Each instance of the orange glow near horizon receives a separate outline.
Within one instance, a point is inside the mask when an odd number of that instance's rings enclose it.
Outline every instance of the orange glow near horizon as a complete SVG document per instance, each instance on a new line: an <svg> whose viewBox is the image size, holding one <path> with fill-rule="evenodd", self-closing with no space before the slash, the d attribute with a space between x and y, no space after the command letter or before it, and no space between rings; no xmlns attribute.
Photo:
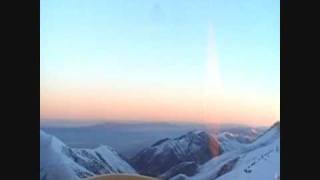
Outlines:
<svg viewBox="0 0 320 180"><path fill-rule="evenodd" d="M244 92L238 89L234 89L230 90L223 86L223 78L220 73L219 62L212 26L209 26L209 30L206 62L204 82L200 82L198 86L185 88L186 84L177 84L175 83L150 87L150 84L140 86L125 82L105 82L100 84L96 82L89 81L82 84L76 84L76 82L61 82L49 84L45 81L47 84L41 84L41 95L40 99L41 111L41 119L77 119L80 121L85 121L91 119L103 119L136 120L165 121L208 123L235 123L255 125L269 125L280 120L280 97L276 95L270 95L260 94L257 92Z"/></svg>
<svg viewBox="0 0 320 180"><path fill-rule="evenodd" d="M258 125L269 125L278 120L279 105L276 104L278 98L270 97L262 97L249 95L227 93L214 96L204 96L199 92L194 91L186 92L164 91L154 90L131 89L130 93L126 93L126 90L120 91L121 90L113 91L99 90L95 91L91 89L82 88L82 90L74 90L66 89L45 91L41 93L41 119L77 119L84 121L90 119L111 119L134 120L175 121L181 121L203 123L240 123Z"/></svg>

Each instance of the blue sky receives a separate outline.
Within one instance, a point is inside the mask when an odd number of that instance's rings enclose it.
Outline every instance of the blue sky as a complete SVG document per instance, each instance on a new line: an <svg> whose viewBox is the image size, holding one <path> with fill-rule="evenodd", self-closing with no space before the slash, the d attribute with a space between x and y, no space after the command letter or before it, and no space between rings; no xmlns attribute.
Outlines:
<svg viewBox="0 0 320 180"><path fill-rule="evenodd" d="M279 1L271 0L241 0L203 0L199 1L189 0L96 0L41 0L41 51L41 89L69 86L80 87L89 85L95 87L115 85L138 86L142 88L152 86L159 88L173 86L184 88L199 86L203 80L208 42L208 32L210 25L214 33L216 50L218 57L220 73L224 86L230 89L238 89L242 91L248 91L263 95L279 96L280 90L280 14Z"/></svg>

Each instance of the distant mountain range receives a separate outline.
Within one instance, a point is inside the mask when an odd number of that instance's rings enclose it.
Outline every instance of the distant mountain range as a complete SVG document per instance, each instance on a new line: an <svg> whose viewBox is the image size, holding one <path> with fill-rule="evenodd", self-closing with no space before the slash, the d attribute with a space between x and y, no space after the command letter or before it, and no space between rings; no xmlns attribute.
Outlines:
<svg viewBox="0 0 320 180"><path fill-rule="evenodd" d="M177 137L192 131L200 130L210 132L216 132L218 133L227 132L241 136L250 136L251 138L250 132L252 128L244 125L223 124L218 126L214 124L207 125L192 123L165 123L157 122L153 123L139 122L109 122L95 125L76 127L55 127L42 125L41 129L50 134L51 134L60 139L67 145L74 148L96 148L102 144L106 144L110 146L127 158L131 158L144 148L150 146L160 139ZM259 133L263 132L266 128L254 128Z"/></svg>
<svg viewBox="0 0 320 180"><path fill-rule="evenodd" d="M71 148L55 137L40 130L40 172L41 180L51 180L78 179L103 174L125 173L146 175L162 179L179 180L187 179L202 180L235 180L233 179L241 180L252 179L267 180L280 178L280 123L278 122L264 132L260 130L244 127L234 127L227 130L223 130L218 133L207 130L192 130L177 137L167 137L153 142L154 143L144 147L129 159L121 155L112 148L104 145L97 148L90 149L86 148Z"/></svg>

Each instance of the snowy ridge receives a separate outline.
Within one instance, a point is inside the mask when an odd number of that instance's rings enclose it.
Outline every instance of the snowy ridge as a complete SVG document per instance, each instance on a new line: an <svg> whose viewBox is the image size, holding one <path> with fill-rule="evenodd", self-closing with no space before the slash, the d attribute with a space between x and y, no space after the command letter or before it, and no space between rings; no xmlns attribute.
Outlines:
<svg viewBox="0 0 320 180"><path fill-rule="evenodd" d="M245 144L240 142L242 142L242 141L238 139L242 138L237 135L228 132L224 132L220 134L219 133L218 138L222 151L227 152L233 150L242 148Z"/></svg>
<svg viewBox="0 0 320 180"><path fill-rule="evenodd" d="M62 142L58 139L40 130L40 180L58 180L63 179L74 180L91 176L95 175L113 173L136 173L134 169L126 162L111 148L107 146L102 146L98 148L94 149L77 149L71 148L67 146Z"/></svg>
<svg viewBox="0 0 320 180"><path fill-rule="evenodd" d="M226 180L235 180L233 179L242 180L275 180L280 179L280 123L276 123L264 133L251 143L235 149L224 153L219 156L213 158L199 168L199 172L195 175L190 177L180 174L170 179L179 180L185 179L192 180L205 180L209 179Z"/></svg>
<svg viewBox="0 0 320 180"><path fill-rule="evenodd" d="M152 145L145 148L130 160L130 165L111 147L104 145L94 149L78 148L70 148L57 138L46 133L40 130L40 180L77 180L97 175L108 174L139 174L155 177L162 179L181 180L265 180L278 180L280 177L280 121L261 134L252 129L245 129L235 128L234 131L224 131L217 134L211 134L205 131L199 130L189 132L177 138L167 138L159 140Z"/></svg>
<svg viewBox="0 0 320 180"><path fill-rule="evenodd" d="M186 168L186 164L180 164L186 162L197 164L203 164L214 156L211 149L219 149L219 145L215 138L203 131L194 131L173 139L164 139L157 142L153 145L144 149L131 159L131 164L137 169L139 173L155 177L159 176L167 171L171 168L176 169ZM173 172L168 174L174 174ZM177 166L176 168L173 166Z"/></svg>
<svg viewBox="0 0 320 180"><path fill-rule="evenodd" d="M202 130L191 131L179 137L171 139L169 138L162 139L158 141L151 146L146 148L141 151L134 157L130 161L134 168L141 174L150 176L159 177L162 179L168 179L180 173L190 176L195 175L198 171L198 167L213 158L218 158L225 153L239 149L241 149L247 145L247 142L251 142L250 138L255 136L255 132L251 132L251 129L247 130L236 129L237 131L233 133L225 131L219 134L209 133Z"/></svg>
<svg viewBox="0 0 320 180"><path fill-rule="evenodd" d="M252 179L260 179L277 180L278 176L280 176L280 142L278 138L277 140L273 142L269 145L257 149L247 154L242 156L241 160L237 163L234 169L230 172L220 177L216 180L224 180L237 179L241 180Z"/></svg>

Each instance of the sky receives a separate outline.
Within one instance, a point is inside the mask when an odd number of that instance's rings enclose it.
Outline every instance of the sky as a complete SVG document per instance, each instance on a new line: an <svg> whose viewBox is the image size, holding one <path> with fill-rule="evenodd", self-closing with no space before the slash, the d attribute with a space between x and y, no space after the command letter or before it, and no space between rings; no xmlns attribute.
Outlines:
<svg viewBox="0 0 320 180"><path fill-rule="evenodd" d="M41 0L40 19L40 110L41 122L49 119L74 120L80 122L96 120L124 120L171 121L238 123L261 125L269 125L280 119L280 14L279 1L275 0L203 0L199 1L189 0L74 0Z"/></svg>

